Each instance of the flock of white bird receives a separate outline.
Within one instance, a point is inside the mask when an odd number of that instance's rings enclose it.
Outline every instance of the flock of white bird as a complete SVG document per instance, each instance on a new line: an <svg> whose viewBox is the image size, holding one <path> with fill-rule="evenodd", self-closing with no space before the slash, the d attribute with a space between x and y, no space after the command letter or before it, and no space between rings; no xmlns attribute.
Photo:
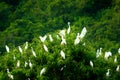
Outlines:
<svg viewBox="0 0 120 80"><path fill-rule="evenodd" d="M76 39L74 41L74 45L78 45L82 40L86 34L87 32L87 31L86 27L84 27L81 32L82 33L77 33ZM66 34L66 30L62 30L58 33L60 34L55 37L60 38L61 36L61 45L66 45L67 43L65 38ZM43 36L44 37L40 36L39 37L40 40L43 44L43 49L47 52L49 52L48 48L44 43L47 37L47 35ZM28 62L26 60L24 65L26 68L28 64L29 66L32 70L33 64L31 62L30 58ZM99 58L102 54L102 48L101 48L97 50L96 54L96 58ZM111 52L105 52L105 56L104 56L106 61L107 60L108 60L109 57L113 55L112 54ZM9 70L8 68L7 71L8 77L10 77L11 79L15 79L14 78L10 71ZM40 76L41 76L46 72L46 68L44 67L43 67L40 72ZM70 22L68 22L68 26L67 33L69 35L71 30L70 26ZM65 54L63 50L62 51L61 49L60 54L63 59L65 59ZM32 46L31 49L31 50L34 57L38 57L37 56ZM23 50L22 50L21 46L18 46L18 49L21 54L23 54ZM7 45L5 46L7 53L10 53L10 50L8 46ZM20 66L20 60L17 60L17 62L16 67L19 68ZM48 35L50 42L53 42L53 39L51 35ZM108 69L106 73L106 76L110 76L110 69ZM93 69L94 67L94 65L92 61L90 59L90 65ZM25 49L26 51L28 48L28 42L26 42ZM117 55L114 60L114 62L117 62ZM119 71L119 64L116 69L116 71ZM118 52L120 55L120 49L119 47ZM67 67L65 66L61 68L62 71L64 67ZM14 61L16 58L14 54L14 56ZM86 43L82 44L85 45L85 44ZM30 80L30 78L28 79Z"/></svg>

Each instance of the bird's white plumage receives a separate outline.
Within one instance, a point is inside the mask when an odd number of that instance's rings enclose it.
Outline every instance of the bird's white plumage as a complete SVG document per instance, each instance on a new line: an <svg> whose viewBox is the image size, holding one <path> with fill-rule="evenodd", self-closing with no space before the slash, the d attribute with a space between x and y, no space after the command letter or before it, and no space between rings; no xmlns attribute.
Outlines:
<svg viewBox="0 0 120 80"><path fill-rule="evenodd" d="M50 42L53 42L53 39L51 35L49 35Z"/></svg>
<svg viewBox="0 0 120 80"><path fill-rule="evenodd" d="M6 45L5 47L7 52L9 53L10 51L8 46Z"/></svg>
<svg viewBox="0 0 120 80"><path fill-rule="evenodd" d="M65 37L65 30L61 30L59 33L59 35Z"/></svg>
<svg viewBox="0 0 120 80"><path fill-rule="evenodd" d="M41 76L46 72L46 68L43 68L40 72L40 76Z"/></svg>
<svg viewBox="0 0 120 80"><path fill-rule="evenodd" d="M26 68L28 64L26 60L24 65Z"/></svg>
<svg viewBox="0 0 120 80"><path fill-rule="evenodd" d="M119 64L116 69L117 72L119 72Z"/></svg>
<svg viewBox="0 0 120 80"><path fill-rule="evenodd" d="M39 37L42 43L43 42L44 44L45 39L46 41L47 35L43 36L44 37L40 36Z"/></svg>
<svg viewBox="0 0 120 80"><path fill-rule="evenodd" d="M117 56L115 56L114 61L115 64L117 61Z"/></svg>
<svg viewBox="0 0 120 80"><path fill-rule="evenodd" d="M69 26L67 30L67 34L70 34L70 29L71 31L70 26L70 22L68 22L68 26Z"/></svg>
<svg viewBox="0 0 120 80"><path fill-rule="evenodd" d="M113 55L112 54L109 50L109 52L105 52L105 59L108 60L108 57Z"/></svg>
<svg viewBox="0 0 120 80"><path fill-rule="evenodd" d="M32 53L35 58L36 56L36 54L32 47L31 46Z"/></svg>
<svg viewBox="0 0 120 80"><path fill-rule="evenodd" d="M110 75L110 69L107 69L106 76L109 77Z"/></svg>
<svg viewBox="0 0 120 80"><path fill-rule="evenodd" d="M20 66L20 60L18 60L17 63L17 68L21 67Z"/></svg>
<svg viewBox="0 0 120 80"><path fill-rule="evenodd" d="M60 55L61 55L64 60L65 58L65 54L61 49Z"/></svg>
<svg viewBox="0 0 120 80"><path fill-rule="evenodd" d="M79 34L78 32L75 40L74 42L74 46L75 45L79 44L80 41Z"/></svg>
<svg viewBox="0 0 120 80"><path fill-rule="evenodd" d="M26 42L25 49L25 50L28 49L28 42Z"/></svg>
<svg viewBox="0 0 120 80"><path fill-rule="evenodd" d="M19 45L18 47L21 54L23 53L22 49Z"/></svg>
<svg viewBox="0 0 120 80"><path fill-rule="evenodd" d="M64 36L60 36L62 37L61 45L67 44L66 43L66 38L65 40Z"/></svg>
<svg viewBox="0 0 120 80"><path fill-rule="evenodd" d="M93 63L90 59L90 66L93 67Z"/></svg>
<svg viewBox="0 0 120 80"><path fill-rule="evenodd" d="M46 45L44 43L43 47L46 52L48 52L48 49Z"/></svg>
<svg viewBox="0 0 120 80"><path fill-rule="evenodd" d="M120 55L120 47L118 50L118 54Z"/></svg>
<svg viewBox="0 0 120 80"><path fill-rule="evenodd" d="M85 35L87 32L87 31L86 27L84 27L81 32L80 37L81 40Z"/></svg>
<svg viewBox="0 0 120 80"><path fill-rule="evenodd" d="M30 60L29 61L29 66L31 69L33 65L32 64Z"/></svg>

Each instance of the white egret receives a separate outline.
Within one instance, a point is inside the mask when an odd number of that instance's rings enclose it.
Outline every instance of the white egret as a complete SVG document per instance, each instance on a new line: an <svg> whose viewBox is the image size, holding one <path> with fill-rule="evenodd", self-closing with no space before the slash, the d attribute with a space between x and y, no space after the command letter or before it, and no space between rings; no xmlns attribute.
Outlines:
<svg viewBox="0 0 120 80"><path fill-rule="evenodd" d="M61 55L64 60L65 58L65 54L61 49L60 55Z"/></svg>
<svg viewBox="0 0 120 80"><path fill-rule="evenodd" d="M32 47L31 46L32 53L35 58L36 56L36 54Z"/></svg>
<svg viewBox="0 0 120 80"><path fill-rule="evenodd" d="M14 79L13 75L9 72L9 69L7 69L7 73L9 78Z"/></svg>
<svg viewBox="0 0 120 80"><path fill-rule="evenodd" d="M23 53L22 49L19 45L18 47L21 54Z"/></svg>
<svg viewBox="0 0 120 80"><path fill-rule="evenodd" d="M86 27L84 27L81 32L80 37L81 40L85 35L87 32L87 31Z"/></svg>
<svg viewBox="0 0 120 80"><path fill-rule="evenodd" d="M41 76L46 72L46 68L43 68L40 72L40 76Z"/></svg>
<svg viewBox="0 0 120 80"><path fill-rule="evenodd" d="M116 69L117 72L119 72L119 64Z"/></svg>
<svg viewBox="0 0 120 80"><path fill-rule="evenodd" d="M32 64L30 60L29 61L29 66L31 69L33 65Z"/></svg>
<svg viewBox="0 0 120 80"><path fill-rule="evenodd" d="M49 35L50 42L53 42L53 39L51 35Z"/></svg>
<svg viewBox="0 0 120 80"><path fill-rule="evenodd" d="M68 22L69 29L68 27L67 34L71 33L70 32L70 22Z"/></svg>
<svg viewBox="0 0 120 80"><path fill-rule="evenodd" d="M80 40L79 37L79 33L77 33L76 40L75 38L74 45L75 45L79 44Z"/></svg>
<svg viewBox="0 0 120 80"><path fill-rule="evenodd" d="M110 69L107 69L106 76L109 77L110 75Z"/></svg>
<svg viewBox="0 0 120 80"><path fill-rule="evenodd" d="M27 67L28 63L27 64L26 60L24 66Z"/></svg>
<svg viewBox="0 0 120 80"><path fill-rule="evenodd" d="M60 36L62 37L61 45L67 44L66 43L66 38L65 40L64 36Z"/></svg>
<svg viewBox="0 0 120 80"><path fill-rule="evenodd" d="M109 50L109 52L105 52L105 59L108 60L108 57L113 55L112 54Z"/></svg>
<svg viewBox="0 0 120 80"><path fill-rule="evenodd" d="M101 54L102 56L102 48L98 49L97 48L96 57L97 59Z"/></svg>
<svg viewBox="0 0 120 80"><path fill-rule="evenodd" d="M21 67L20 66L20 60L18 60L17 63L17 68Z"/></svg>
<svg viewBox="0 0 120 80"><path fill-rule="evenodd" d="M43 46L45 51L48 52L48 49L46 45L44 44Z"/></svg>
<svg viewBox="0 0 120 80"><path fill-rule="evenodd" d="M64 36L65 38L65 30L61 30L59 33L60 36Z"/></svg>
<svg viewBox="0 0 120 80"><path fill-rule="evenodd" d="M5 48L6 46L6 50L9 54L10 51L8 46L6 44Z"/></svg>
<svg viewBox="0 0 120 80"><path fill-rule="evenodd" d="M42 43L43 42L44 44L45 39L46 41L47 35L43 36L44 37L40 36L39 37Z"/></svg>
<svg viewBox="0 0 120 80"><path fill-rule="evenodd" d="M93 63L90 59L90 65L93 69Z"/></svg>
<svg viewBox="0 0 120 80"><path fill-rule="evenodd" d="M28 42L26 42L25 49L26 51L28 48Z"/></svg>
<svg viewBox="0 0 120 80"><path fill-rule="evenodd" d="M120 54L120 47L118 50L119 56Z"/></svg>
<svg viewBox="0 0 120 80"><path fill-rule="evenodd" d="M114 63L118 62L117 61L117 56L115 56Z"/></svg>

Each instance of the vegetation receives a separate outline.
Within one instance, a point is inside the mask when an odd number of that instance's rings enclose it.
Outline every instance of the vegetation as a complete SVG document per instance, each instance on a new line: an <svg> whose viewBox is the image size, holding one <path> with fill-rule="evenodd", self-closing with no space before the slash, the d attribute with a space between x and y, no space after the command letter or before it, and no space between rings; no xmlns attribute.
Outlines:
<svg viewBox="0 0 120 80"><path fill-rule="evenodd" d="M30 78L32 80L89 80L119 80L120 72L116 70L120 64L119 62L120 58L118 50L120 47L120 26L120 0L73 0L16 0L0 0L0 4L1 8L0 9L0 80L11 80L10 75L8 75L8 68L10 73L9 74L13 75L15 80L21 79L26 80ZM84 39L77 45L74 44L77 35L84 27L88 28L87 29L87 33ZM62 29L66 30L66 35L65 37L67 45L61 45L62 38L59 33ZM99 58L96 58L96 51L102 47L102 53ZM39 36L47 35L47 38L44 43L40 41ZM110 57L106 61L105 56L106 52L112 52L112 57ZM67 34L68 25L66 23L70 22L71 31L70 34ZM27 63L32 63L32 68L30 68L28 64L26 68L24 65L26 60ZM64 60L60 54L61 50L65 53L65 58ZM10 52L6 52L6 44L10 48ZM45 51L43 44L45 44L48 48L48 52ZM53 43L49 39L49 35L51 34L53 38ZM20 53L18 45L23 49L22 54ZM41 75L39 74L42 69L46 71ZM106 76L107 71L109 68L110 75ZM24 42L28 42L28 47L29 48L25 49L26 43ZM33 54L32 50L34 50L36 54L36 58ZM18 64L20 60L20 67L17 67L17 62ZM117 62L113 62L116 57L117 55ZM93 63L93 68L90 64L91 60ZM58 35L59 38L55 37ZM13 57L16 58L17 59L13 59Z"/></svg>

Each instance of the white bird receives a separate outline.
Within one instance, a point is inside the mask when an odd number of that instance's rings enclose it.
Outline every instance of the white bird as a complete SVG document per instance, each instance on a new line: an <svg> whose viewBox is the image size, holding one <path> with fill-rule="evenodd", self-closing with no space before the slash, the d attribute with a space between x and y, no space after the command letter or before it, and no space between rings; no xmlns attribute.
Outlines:
<svg viewBox="0 0 120 80"><path fill-rule="evenodd" d="M43 42L44 44L45 39L46 41L47 35L43 36L44 37L40 36L39 37L42 43Z"/></svg>
<svg viewBox="0 0 120 80"><path fill-rule="evenodd" d="M115 56L114 63L118 62L117 61L117 56Z"/></svg>
<svg viewBox="0 0 120 80"><path fill-rule="evenodd" d="M119 70L119 64L116 69L117 73Z"/></svg>
<svg viewBox="0 0 120 80"><path fill-rule="evenodd" d="M17 68L21 67L20 66L20 60L18 60L17 63Z"/></svg>
<svg viewBox="0 0 120 80"><path fill-rule="evenodd" d="M16 60L15 54L13 57L14 60Z"/></svg>
<svg viewBox="0 0 120 80"><path fill-rule="evenodd" d="M105 59L108 60L108 57L113 55L112 54L109 50L109 52L105 52Z"/></svg>
<svg viewBox="0 0 120 80"><path fill-rule="evenodd" d="M65 37L65 30L61 30L59 33L59 35Z"/></svg>
<svg viewBox="0 0 120 80"><path fill-rule="evenodd" d="M32 47L31 46L32 53L35 58L36 56L36 54Z"/></svg>
<svg viewBox="0 0 120 80"><path fill-rule="evenodd" d="M18 47L21 54L23 53L22 49L19 45Z"/></svg>
<svg viewBox="0 0 120 80"><path fill-rule="evenodd" d="M65 54L61 49L60 55L61 55L64 60L65 58Z"/></svg>
<svg viewBox="0 0 120 80"><path fill-rule="evenodd" d="M80 37L81 40L85 35L87 32L87 31L86 27L84 27L81 32Z"/></svg>
<svg viewBox="0 0 120 80"><path fill-rule="evenodd" d="M61 45L67 44L66 43L66 38L65 40L64 36L60 36L62 37Z"/></svg>
<svg viewBox="0 0 120 80"><path fill-rule="evenodd" d="M75 38L74 45L76 45L80 43L79 33L77 33L76 40Z"/></svg>
<svg viewBox="0 0 120 80"><path fill-rule="evenodd" d="M43 68L40 72L40 76L41 76L46 72L46 68Z"/></svg>
<svg viewBox="0 0 120 80"><path fill-rule="evenodd" d="M8 77L12 79L14 79L13 75L12 74L8 74Z"/></svg>
<svg viewBox="0 0 120 80"><path fill-rule="evenodd" d="M107 69L106 76L109 77L110 75L110 69Z"/></svg>
<svg viewBox="0 0 120 80"><path fill-rule="evenodd" d="M46 45L44 44L43 46L45 51L48 52L48 49Z"/></svg>
<svg viewBox="0 0 120 80"><path fill-rule="evenodd" d="M25 49L26 51L28 48L28 42L26 42Z"/></svg>
<svg viewBox="0 0 120 80"><path fill-rule="evenodd" d="M10 51L8 46L6 44L5 48L6 46L6 50L9 54Z"/></svg>
<svg viewBox="0 0 120 80"><path fill-rule="evenodd" d="M11 74L8 68L7 69L7 73L9 78L14 79L13 75Z"/></svg>
<svg viewBox="0 0 120 80"><path fill-rule="evenodd" d="M32 68L32 64L30 60L29 61L29 67Z"/></svg>
<svg viewBox="0 0 120 80"><path fill-rule="evenodd" d="M69 29L68 27L67 34L71 33L70 32L70 22L68 22Z"/></svg>
<svg viewBox="0 0 120 80"><path fill-rule="evenodd" d="M93 63L90 59L90 65L93 69Z"/></svg>
<svg viewBox="0 0 120 80"><path fill-rule="evenodd" d="M25 60L25 65L23 66L27 67L28 64Z"/></svg>
<svg viewBox="0 0 120 80"><path fill-rule="evenodd" d="M51 35L49 35L50 42L53 42L53 39Z"/></svg>
<svg viewBox="0 0 120 80"><path fill-rule="evenodd" d="M118 50L119 56L120 54L120 47Z"/></svg>
<svg viewBox="0 0 120 80"><path fill-rule="evenodd" d="M102 55L102 48L98 49L97 48L96 57L97 58Z"/></svg>

